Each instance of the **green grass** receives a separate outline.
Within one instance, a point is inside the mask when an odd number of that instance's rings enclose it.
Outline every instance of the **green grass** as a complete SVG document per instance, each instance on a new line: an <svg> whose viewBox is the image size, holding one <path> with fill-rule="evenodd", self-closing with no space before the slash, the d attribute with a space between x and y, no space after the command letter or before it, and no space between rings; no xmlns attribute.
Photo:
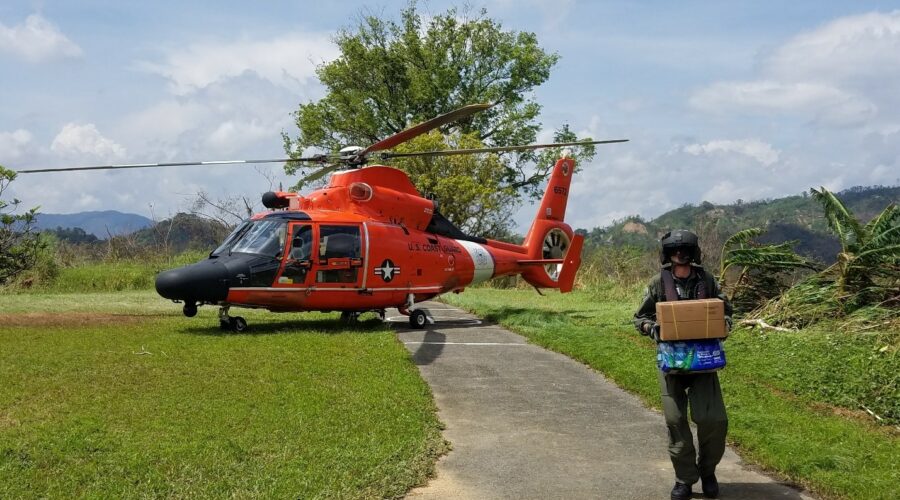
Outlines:
<svg viewBox="0 0 900 500"><path fill-rule="evenodd" d="M190 251L168 258L161 257L148 260L123 260L82 263L68 267L59 267L55 275L49 277L27 272L5 288L0 287L0 296L13 294L34 292L39 293L86 293L153 289L156 275L161 271L178 267L205 259L208 256L204 252Z"/></svg>
<svg viewBox="0 0 900 500"><path fill-rule="evenodd" d="M99 498L166 497L378 498L399 496L426 478L445 447L430 392L404 348L380 321L369 321L351 329L338 326L335 314L278 315L264 312L242 311L253 329L248 334L220 333L214 309L202 308L197 318L180 317L180 308L146 291L89 295L29 294L0 296L5 323L0 326L0 498L81 497Z"/></svg>
<svg viewBox="0 0 900 500"><path fill-rule="evenodd" d="M739 328L726 343L729 365L720 375L729 416L729 440L741 450L743 457L827 497L900 499L900 439L890 426L880 427L832 406L842 404L855 411L863 401L883 411L887 417L897 418L898 392L896 332L879 332L853 336L832 333L827 325L793 334L763 335ZM549 292L543 297L526 290L473 289L459 295L448 295L446 300L517 331L535 343L570 356L606 374L620 386L639 395L648 405L658 408L660 396L656 377L655 348L647 338L640 337L629 322L639 299L634 290L617 294L605 289L596 294L581 292L564 295Z"/></svg>

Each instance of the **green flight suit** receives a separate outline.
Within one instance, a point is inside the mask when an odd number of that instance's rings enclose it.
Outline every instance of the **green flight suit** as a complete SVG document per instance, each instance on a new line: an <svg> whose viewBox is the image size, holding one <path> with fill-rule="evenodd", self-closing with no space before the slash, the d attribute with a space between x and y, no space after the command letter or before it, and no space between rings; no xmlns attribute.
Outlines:
<svg viewBox="0 0 900 500"><path fill-rule="evenodd" d="M728 422L717 373L667 374L659 371L659 379L663 408L669 436L669 453L678 481L689 485L697 482L700 478L712 475L725 450ZM731 325L732 307L713 276L697 266L687 279L675 278L676 289L680 299L696 299L702 274L708 298L717 297L725 301L726 322ZM634 316L634 326L644 335L648 334L641 327L646 323L656 324L656 303L666 300L661 276L657 275L651 281L644 299ZM691 417L697 427L699 453L695 450L692 433L687 419L687 407L691 408Z"/></svg>

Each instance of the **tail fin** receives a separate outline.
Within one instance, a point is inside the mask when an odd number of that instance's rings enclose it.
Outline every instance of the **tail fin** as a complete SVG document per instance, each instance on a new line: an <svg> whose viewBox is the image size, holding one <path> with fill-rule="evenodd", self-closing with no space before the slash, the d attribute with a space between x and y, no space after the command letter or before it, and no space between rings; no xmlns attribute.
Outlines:
<svg viewBox="0 0 900 500"><path fill-rule="evenodd" d="M575 236L570 226L563 222L568 200L569 188L574 170L574 160L570 158L561 158L555 164L539 208L531 227L525 237L523 245L530 259L565 259L565 265L555 264L534 267L526 270L522 275L527 282L537 287L562 289L564 284L570 291L580 260L581 244L574 245Z"/></svg>
<svg viewBox="0 0 900 500"><path fill-rule="evenodd" d="M554 166L538 212L536 216L536 220L550 220L563 221L567 205L569 189L575 164L573 159L569 158L560 158Z"/></svg>

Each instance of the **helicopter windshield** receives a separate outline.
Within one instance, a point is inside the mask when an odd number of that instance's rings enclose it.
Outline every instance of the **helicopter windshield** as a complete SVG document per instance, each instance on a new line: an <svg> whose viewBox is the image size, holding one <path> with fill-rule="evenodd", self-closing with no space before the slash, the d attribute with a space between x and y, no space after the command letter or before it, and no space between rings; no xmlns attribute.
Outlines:
<svg viewBox="0 0 900 500"><path fill-rule="evenodd" d="M211 252L210 256L218 256L227 252L234 243L247 229L252 223L248 221L244 221L236 227L220 245L216 249Z"/></svg>
<svg viewBox="0 0 900 500"><path fill-rule="evenodd" d="M221 254L227 250L231 253L241 253L254 254L271 257L277 257L283 252L286 234L286 222L282 220L262 219L264 220L250 221L246 222L240 226L214 251L213 255Z"/></svg>

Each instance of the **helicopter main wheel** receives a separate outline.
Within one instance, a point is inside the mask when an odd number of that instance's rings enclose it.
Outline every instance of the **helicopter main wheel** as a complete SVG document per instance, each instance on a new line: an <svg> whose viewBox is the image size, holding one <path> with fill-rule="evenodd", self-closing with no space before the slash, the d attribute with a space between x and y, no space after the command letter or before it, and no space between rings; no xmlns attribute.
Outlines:
<svg viewBox="0 0 900 500"><path fill-rule="evenodd" d="M340 323L348 325L356 324L360 315L360 312L350 311L342 311L340 318Z"/></svg>
<svg viewBox="0 0 900 500"><path fill-rule="evenodd" d="M243 317L238 316L229 318L229 326L231 330L238 333L248 331L249 327L246 321Z"/></svg>
<svg viewBox="0 0 900 500"><path fill-rule="evenodd" d="M187 317L193 317L197 315L198 309L196 303L189 302L184 304L183 309L183 314Z"/></svg>
<svg viewBox="0 0 900 500"><path fill-rule="evenodd" d="M411 312L409 320L411 327L415 329L423 329L428 321L427 315L425 311L420 309L418 309Z"/></svg>

